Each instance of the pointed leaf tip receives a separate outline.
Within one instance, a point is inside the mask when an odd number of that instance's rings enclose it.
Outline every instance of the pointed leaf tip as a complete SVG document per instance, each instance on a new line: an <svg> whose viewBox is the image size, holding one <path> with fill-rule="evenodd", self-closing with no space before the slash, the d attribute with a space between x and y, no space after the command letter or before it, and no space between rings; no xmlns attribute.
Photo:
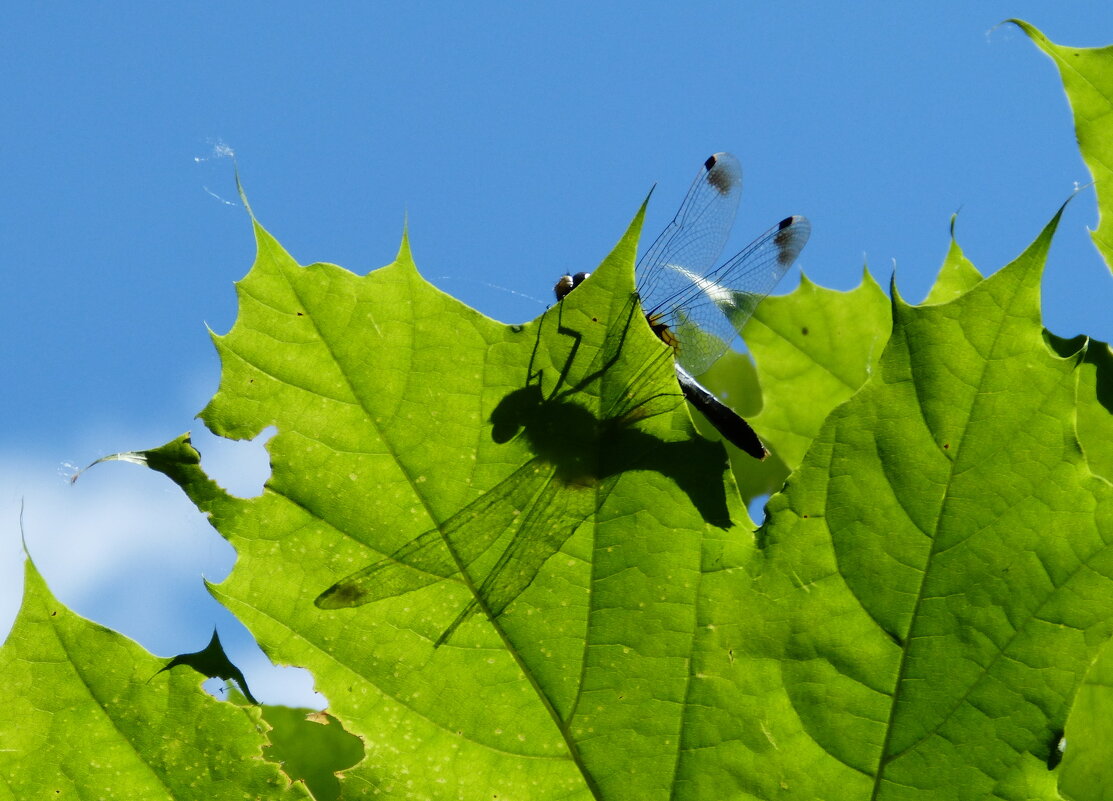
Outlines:
<svg viewBox="0 0 1113 801"><path fill-rule="evenodd" d="M242 202L252 221L256 223L256 218L247 197L246 192L242 183L237 162L233 155L234 178L237 192Z"/></svg>
<svg viewBox="0 0 1113 801"><path fill-rule="evenodd" d="M630 235L632 232L639 238L648 206L648 204L656 187L655 184L649 191L640 205L638 210L628 226L626 235Z"/></svg>
<svg viewBox="0 0 1113 801"><path fill-rule="evenodd" d="M413 259L408 232L408 214L404 220L402 234L398 250L395 258L396 262L400 262L413 263Z"/></svg>
<svg viewBox="0 0 1113 801"><path fill-rule="evenodd" d="M981 281L983 277L974 265L966 257L956 238L956 223L958 212L951 215L949 228L950 241L947 253L936 276L935 282L923 300L923 304L937 304L946 302L964 293Z"/></svg>
<svg viewBox="0 0 1113 801"><path fill-rule="evenodd" d="M188 666L207 677L235 681L249 702L256 705L259 703L250 690L243 674L227 655L219 638L218 631L214 628L212 636L208 644L200 651L178 655L168 660L158 673L169 670L181 665Z"/></svg>
<svg viewBox="0 0 1113 801"><path fill-rule="evenodd" d="M894 306L900 305L904 306L908 305L899 294L899 292L896 281L896 272L895 266L890 276L890 296L892 299Z"/></svg>
<svg viewBox="0 0 1113 801"><path fill-rule="evenodd" d="M1018 18L1009 18L1000 23L1001 25L1012 24L1018 27L1031 39L1042 46L1044 43L1051 44L1039 29L1027 22Z"/></svg>

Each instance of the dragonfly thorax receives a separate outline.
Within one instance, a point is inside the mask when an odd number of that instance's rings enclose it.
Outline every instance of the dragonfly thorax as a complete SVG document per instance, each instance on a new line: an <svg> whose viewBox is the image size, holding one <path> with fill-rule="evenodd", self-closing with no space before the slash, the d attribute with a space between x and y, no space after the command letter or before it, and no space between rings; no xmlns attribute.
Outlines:
<svg viewBox="0 0 1113 801"><path fill-rule="evenodd" d="M646 315L647 321L655 335L672 348L675 352L679 353L680 347L680 342L672 332L668 323L664 321L660 314L651 313Z"/></svg>

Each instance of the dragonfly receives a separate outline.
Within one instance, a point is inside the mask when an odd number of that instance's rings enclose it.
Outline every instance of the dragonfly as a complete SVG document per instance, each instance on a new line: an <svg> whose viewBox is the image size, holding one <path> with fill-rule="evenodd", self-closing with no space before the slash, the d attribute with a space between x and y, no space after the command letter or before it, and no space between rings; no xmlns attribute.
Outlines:
<svg viewBox="0 0 1113 801"><path fill-rule="evenodd" d="M499 444L524 435L534 456L511 474L438 525L422 533L380 559L344 577L318 595L314 605L323 610L350 608L412 592L444 580L454 580L469 587L472 597L434 643L435 648L445 643L464 622L480 612L493 622L531 584L545 563L594 512L609 489L611 477L638 466L636 457L623 462L612 454L638 451L636 423L677 408L682 395L658 392L669 365L658 358L633 359L637 366L629 383L608 394L600 388L601 406L598 416L576 401L578 395L600 380L617 361L637 311L632 304L621 326L621 336L607 337L584 377L574 384L567 378L580 344L579 336L560 325L559 309L554 309L560 333L572 333L574 342L554 387L546 398L531 359L526 386L507 395L491 414L492 438ZM500 541L506 543L500 553L491 550ZM648 435L641 438L641 447L647 447Z"/></svg>
<svg viewBox="0 0 1113 801"><path fill-rule="evenodd" d="M703 373L728 350L733 340L759 304L792 266L810 236L810 221L799 215L787 217L726 261L715 267L732 229L742 190L742 171L737 157L722 151L706 159L673 219L636 263L636 290L651 329L676 352L676 376L685 398L732 444L759 461L768 455L767 448L748 423L697 381L694 376ZM558 302L588 277L589 272L562 276L554 288Z"/></svg>
<svg viewBox="0 0 1113 801"><path fill-rule="evenodd" d="M765 449L747 424L680 367L647 352L630 356L640 366L631 381L602 405L598 417L574 401L578 395L608 372L626 346L626 335L637 316L637 302L627 306L619 337L608 337L583 379L563 388L579 345L578 335L560 326L560 307L553 308L560 332L572 334L575 342L552 392L546 398L536 382L532 358L525 387L508 395L492 415L493 437L500 444L522 433L535 456L450 517L376 561L344 577L318 595L314 605L325 610L350 608L415 591L440 581L453 580L468 585L472 597L434 643L435 648L448 641L464 621L481 612L493 623L533 581L545 563L595 510L608 491L608 480L628 469L657 469L650 464L614 457L638 448L636 423L670 411L686 397L724 432L747 431L754 442L746 452ZM706 270L723 250L737 207L742 173L734 156L718 153L707 160L675 218L639 262L639 297L655 332L675 349L683 365L698 374L724 353L739 327L794 261L807 238L808 222L802 217L789 218L714 272ZM588 276L584 273L564 277L557 291L560 299ZM675 368L682 393L660 393L659 386ZM640 447L660 449L660 442L645 437ZM741 433L727 436L735 444L747 442ZM502 552L492 552L497 542L505 542Z"/></svg>

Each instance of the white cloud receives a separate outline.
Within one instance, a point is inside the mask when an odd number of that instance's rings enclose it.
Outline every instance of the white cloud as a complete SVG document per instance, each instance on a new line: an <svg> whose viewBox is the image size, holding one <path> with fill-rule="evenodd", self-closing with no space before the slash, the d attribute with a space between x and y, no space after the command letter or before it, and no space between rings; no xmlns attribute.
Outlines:
<svg viewBox="0 0 1113 801"><path fill-rule="evenodd" d="M4 522L0 545L0 632L5 638L17 613L22 595L24 561L19 524L21 501L23 505L23 531L31 557L56 596L77 613L115 629L162 657L204 648L217 625L230 657L242 668L257 697L264 702L321 707L324 701L311 692L311 682L303 671L281 670L270 665L246 633L206 591L201 578L220 582L233 566L234 552L176 486L159 473L124 462L109 462L96 466L71 485L59 466L26 455L0 454L0 513ZM229 443L202 432L195 436L206 469L238 495L251 496L259 493L270 468L261 444L270 431L253 443Z"/></svg>

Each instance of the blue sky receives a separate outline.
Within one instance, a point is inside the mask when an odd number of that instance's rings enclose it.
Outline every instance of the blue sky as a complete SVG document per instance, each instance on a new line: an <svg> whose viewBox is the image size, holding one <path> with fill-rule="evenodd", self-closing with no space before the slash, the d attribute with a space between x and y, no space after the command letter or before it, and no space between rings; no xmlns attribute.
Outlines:
<svg viewBox="0 0 1113 801"><path fill-rule="evenodd" d="M992 272L1020 252L1088 174L1076 150L1070 113L1055 68L1006 17L1026 18L1058 43L1094 47L1113 43L1113 8L1103 2L936 2L908 12L909 4L749 3L605 3L332 4L309 11L289 4L24 5L6 15L0 86L3 108L0 225L7 303L1 322L8 389L0 400L0 632L11 626L20 597L19 505L30 550L61 600L164 655L202 648L216 623L264 700L305 700L309 682L263 669L264 659L201 587L201 574L218 581L231 568L232 551L161 477L121 463L98 467L70 488L61 473L109 452L154 446L192 428L207 462L235 490L258 488L267 471L260 449L213 442L192 419L218 385L219 365L204 326L225 333L236 315L232 283L250 267L254 241L221 146L233 149L256 216L300 262L331 261L361 273L391 261L406 217L417 265L432 282L498 320L520 323L539 314L559 273L592 268L608 252L651 185L658 184L647 227L653 233L666 223L705 156L731 150L744 163L745 189L732 245L737 248L787 214L807 214L814 233L799 262L813 281L844 290L857 284L865 262L884 285L894 269L904 297L922 298L947 248L949 216L958 211L958 240L982 272ZM1045 322L1055 333L1113 339L1113 279L1092 248L1086 228L1097 224L1092 190L1083 191L1067 208L1043 282Z"/></svg>

